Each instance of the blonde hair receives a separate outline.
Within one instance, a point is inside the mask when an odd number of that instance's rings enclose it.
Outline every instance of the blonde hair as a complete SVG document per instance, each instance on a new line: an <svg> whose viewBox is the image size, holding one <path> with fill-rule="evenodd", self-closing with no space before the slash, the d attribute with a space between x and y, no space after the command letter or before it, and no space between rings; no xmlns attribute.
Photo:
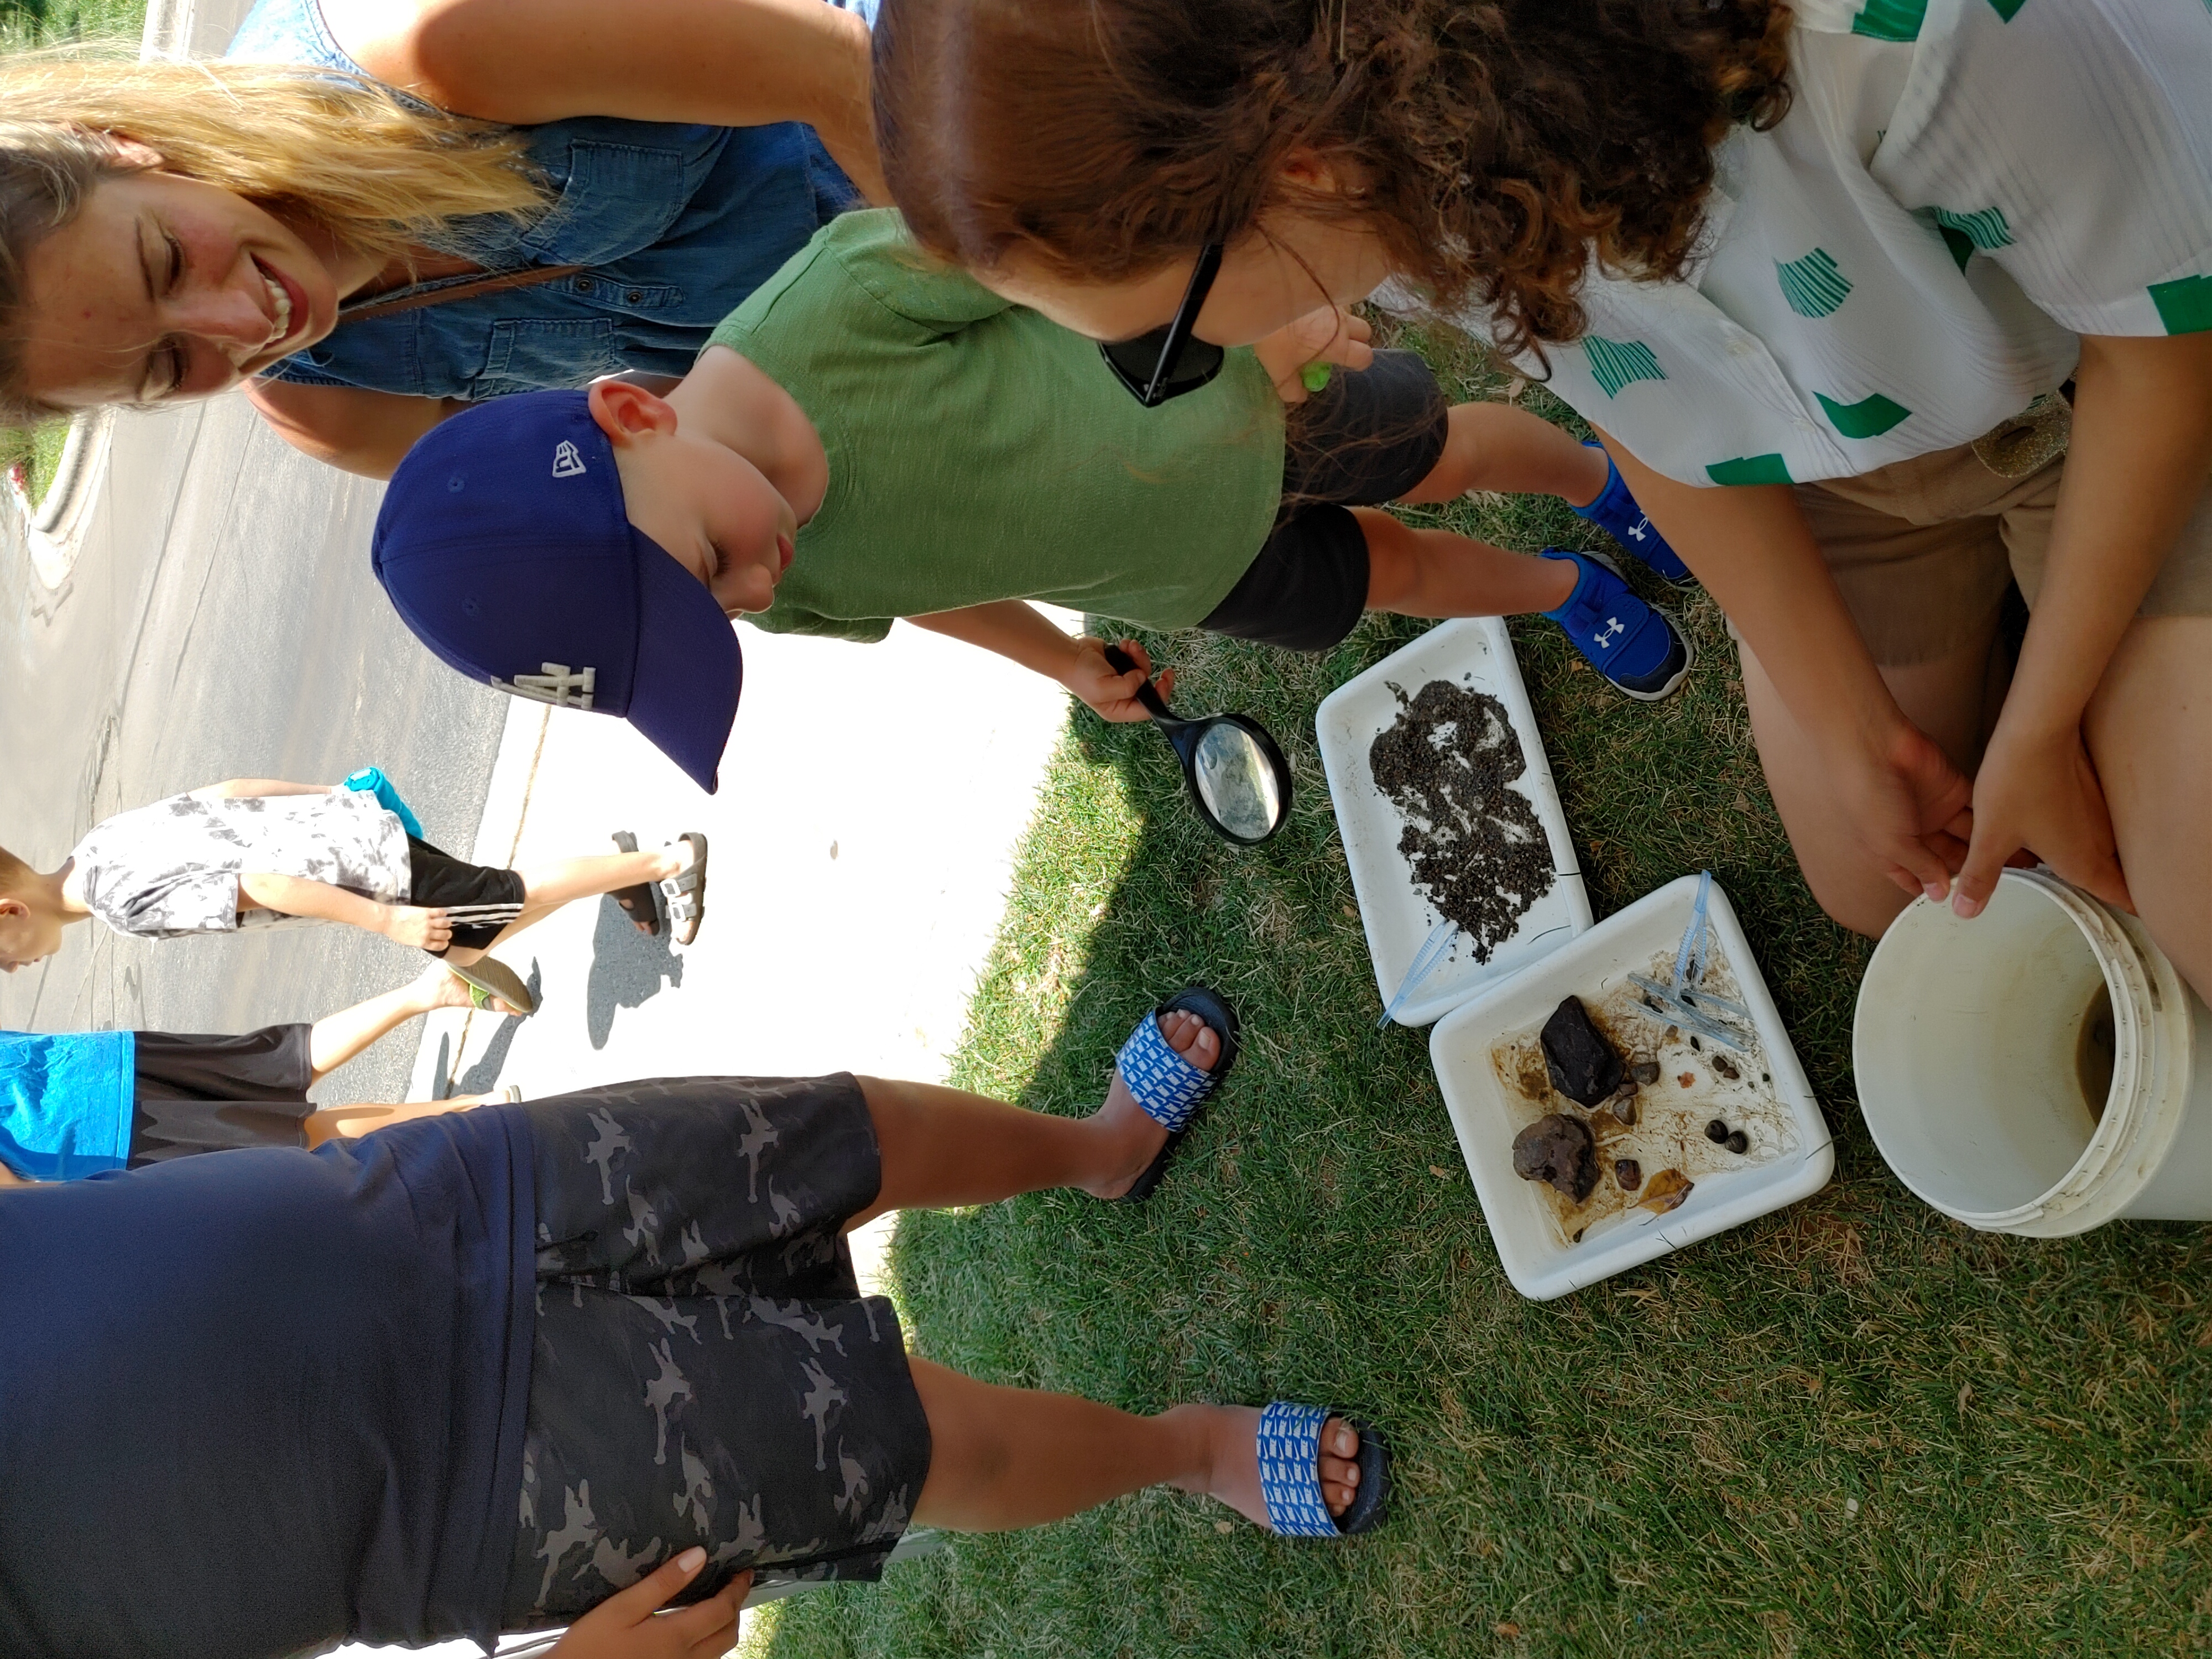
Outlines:
<svg viewBox="0 0 2212 1659"><path fill-rule="evenodd" d="M51 414L20 386L19 323L27 257L42 239L70 222L91 190L106 179L139 170L118 151L114 140L133 139L159 153L162 168L219 186L264 206L283 206L311 216L351 250L379 258L403 258L453 220L486 214L523 218L544 208L546 186L527 163L522 137L511 128L444 113L364 79L324 68L215 60L141 61L102 50L65 49L0 58L0 419Z"/></svg>

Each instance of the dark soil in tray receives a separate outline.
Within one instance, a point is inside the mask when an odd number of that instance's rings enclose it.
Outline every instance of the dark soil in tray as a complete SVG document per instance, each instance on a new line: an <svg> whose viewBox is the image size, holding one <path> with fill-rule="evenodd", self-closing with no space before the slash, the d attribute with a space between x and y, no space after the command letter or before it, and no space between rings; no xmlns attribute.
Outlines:
<svg viewBox="0 0 2212 1659"><path fill-rule="evenodd" d="M1403 712L1370 746L1369 766L1377 786L1406 820L1398 848L1411 865L1416 884L1442 915L1457 923L1470 940L1476 962L1486 962L1494 948L1512 936L1522 915L1554 884L1554 871L1547 838L1529 800L1507 787L1525 771L1525 757L1506 708L1497 697L1443 680L1432 680L1409 699L1394 685Z"/></svg>

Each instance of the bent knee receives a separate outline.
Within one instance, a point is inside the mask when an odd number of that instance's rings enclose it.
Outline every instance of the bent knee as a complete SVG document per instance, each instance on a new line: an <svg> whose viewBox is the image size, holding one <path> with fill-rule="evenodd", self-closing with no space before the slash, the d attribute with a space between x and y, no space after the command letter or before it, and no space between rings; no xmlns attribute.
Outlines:
<svg viewBox="0 0 2212 1659"><path fill-rule="evenodd" d="M1879 939L1911 897L1871 867L1823 868L1801 861L1801 872L1823 913L1843 927L1869 939Z"/></svg>

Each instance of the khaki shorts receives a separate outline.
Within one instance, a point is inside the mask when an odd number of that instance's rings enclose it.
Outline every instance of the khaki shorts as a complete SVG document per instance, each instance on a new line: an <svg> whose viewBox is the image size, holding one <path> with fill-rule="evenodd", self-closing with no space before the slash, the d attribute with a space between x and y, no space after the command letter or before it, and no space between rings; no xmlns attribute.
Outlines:
<svg viewBox="0 0 2212 1659"><path fill-rule="evenodd" d="M2013 580L2033 606L2042 582L2064 456L2017 479L1995 474L1968 446L1917 457L1863 476L1796 486L1796 495L1869 649L1879 665L1905 665L1936 659L1984 635ZM2138 613L2146 616L2212 616L2212 489L2207 489L2150 588Z"/></svg>

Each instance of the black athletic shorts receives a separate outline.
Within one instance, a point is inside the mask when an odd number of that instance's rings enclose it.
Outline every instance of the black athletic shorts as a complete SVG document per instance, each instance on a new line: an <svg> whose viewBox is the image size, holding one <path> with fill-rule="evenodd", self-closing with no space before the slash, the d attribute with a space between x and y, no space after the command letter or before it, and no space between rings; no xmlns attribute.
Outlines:
<svg viewBox="0 0 2212 1659"><path fill-rule="evenodd" d="M1443 454L1449 432L1449 405L1431 370L1413 351L1382 350L1364 373L1336 372L1328 386L1291 411L1281 513L1259 556L1200 626L1210 631L1303 651L1328 650L1352 631L1364 614L1369 584L1369 556L1364 536L1349 507L1381 505L1405 495L1431 471Z"/></svg>
<svg viewBox="0 0 2212 1659"><path fill-rule="evenodd" d="M932 1442L890 1303L860 1295L842 1227L880 1191L880 1162L872 1123L854 1078L669 1079L588 1090L522 1107L534 1135L538 1249L536 1338L528 1403L519 1528L503 1600L502 1628L520 1631L569 1620L695 1543L708 1551L708 1565L684 1599L708 1595L748 1565L758 1580L874 1578L903 1530L929 1469Z"/></svg>
<svg viewBox="0 0 2212 1659"><path fill-rule="evenodd" d="M501 930L520 915L526 895L522 878L513 870L477 866L453 857L431 844L410 836L410 904L449 910L453 924L452 945L479 950L489 948Z"/></svg>
<svg viewBox="0 0 2212 1659"><path fill-rule="evenodd" d="M132 1167L202 1152L245 1146L304 1146L303 1119L314 1109L307 1095L313 1078L310 1024L272 1025L240 1035L192 1035L143 1031L135 1033L134 1115L128 1164Z"/></svg>

